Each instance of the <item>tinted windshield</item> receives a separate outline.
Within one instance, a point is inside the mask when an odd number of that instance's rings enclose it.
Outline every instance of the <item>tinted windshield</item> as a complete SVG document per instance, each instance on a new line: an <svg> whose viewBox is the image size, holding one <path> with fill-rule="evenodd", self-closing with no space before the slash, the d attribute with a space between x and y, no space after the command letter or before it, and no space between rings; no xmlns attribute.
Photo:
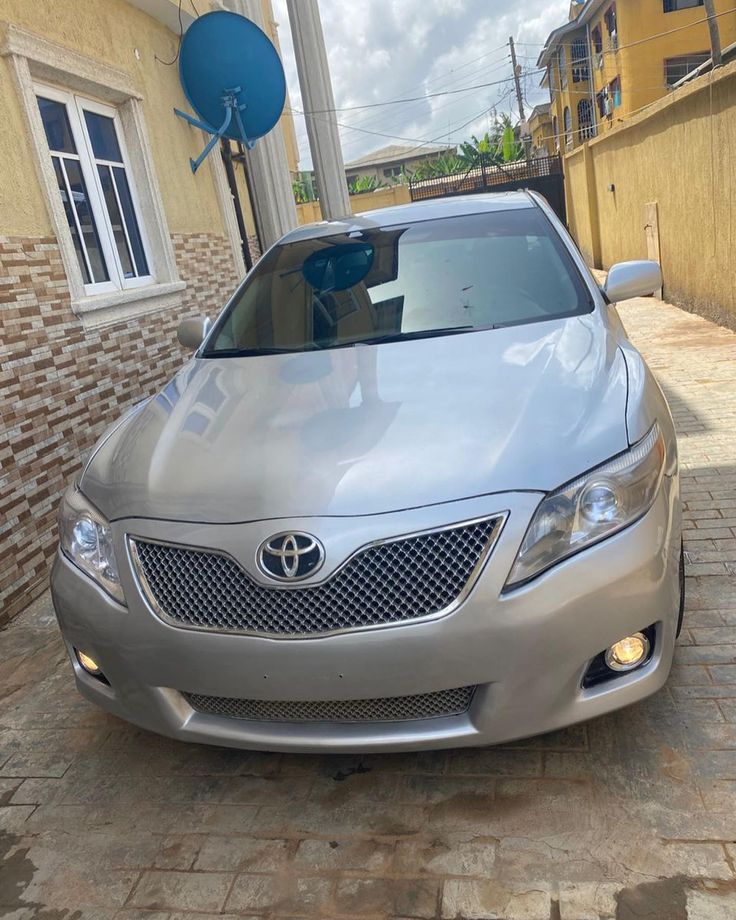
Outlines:
<svg viewBox="0 0 736 920"><path fill-rule="evenodd" d="M259 354L329 348L473 331L576 315L591 311L592 301L569 254L553 227L537 207L529 207L432 221L298 241L274 247L256 266L219 322L204 355Z"/></svg>

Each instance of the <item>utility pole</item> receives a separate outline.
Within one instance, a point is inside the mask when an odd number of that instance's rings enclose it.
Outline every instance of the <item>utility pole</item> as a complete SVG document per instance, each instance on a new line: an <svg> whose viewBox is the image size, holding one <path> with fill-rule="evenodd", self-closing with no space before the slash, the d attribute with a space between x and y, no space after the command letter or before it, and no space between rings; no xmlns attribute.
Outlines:
<svg viewBox="0 0 736 920"><path fill-rule="evenodd" d="M325 220L350 216L351 210L335 109L335 105L323 33L317 0L286 0L310 147L318 188L321 212Z"/></svg>
<svg viewBox="0 0 736 920"><path fill-rule="evenodd" d="M522 139L527 160L530 160L531 150L531 139L527 131L525 112L523 98L515 49L514 39L511 35L509 42L517 100L521 125Z"/></svg>
<svg viewBox="0 0 736 920"><path fill-rule="evenodd" d="M721 66L722 62L722 54L720 37L718 20L716 15L715 4L714 0L704 0L704 5L708 20L712 52L712 58L713 68Z"/></svg>

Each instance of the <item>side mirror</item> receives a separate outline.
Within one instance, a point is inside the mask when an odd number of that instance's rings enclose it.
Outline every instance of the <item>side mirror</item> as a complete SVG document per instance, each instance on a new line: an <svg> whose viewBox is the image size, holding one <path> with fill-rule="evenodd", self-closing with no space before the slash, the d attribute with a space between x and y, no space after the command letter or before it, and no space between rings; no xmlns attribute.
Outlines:
<svg viewBox="0 0 736 920"><path fill-rule="evenodd" d="M194 352L201 345L210 327L210 321L208 317L199 316L187 318L181 321L177 330L177 337L180 344L185 348Z"/></svg>
<svg viewBox="0 0 736 920"><path fill-rule="evenodd" d="M659 290L663 285L663 279L660 266L657 262L644 260L618 263L611 267L603 290L611 303L616 303L637 297L648 296Z"/></svg>

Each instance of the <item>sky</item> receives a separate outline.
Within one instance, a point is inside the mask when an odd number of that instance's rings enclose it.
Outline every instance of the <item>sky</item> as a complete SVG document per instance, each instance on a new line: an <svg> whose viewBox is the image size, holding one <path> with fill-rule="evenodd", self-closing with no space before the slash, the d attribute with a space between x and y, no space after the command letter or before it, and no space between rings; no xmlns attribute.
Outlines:
<svg viewBox="0 0 736 920"><path fill-rule="evenodd" d="M566 21L570 0L360 0L319 0L334 92L344 156L346 163L389 144L416 145L421 143L452 144L487 131L493 108L519 120L507 40L513 34L522 71L524 98L530 107L549 98L538 86L541 76L535 64L548 33ZM302 110L285 0L272 0L280 38L292 107L296 112ZM301 169L312 168L303 116L295 114ZM352 107L416 97L448 90L465 90L452 95L421 99L415 102L346 111ZM506 82L480 89L465 88L498 81Z"/></svg>

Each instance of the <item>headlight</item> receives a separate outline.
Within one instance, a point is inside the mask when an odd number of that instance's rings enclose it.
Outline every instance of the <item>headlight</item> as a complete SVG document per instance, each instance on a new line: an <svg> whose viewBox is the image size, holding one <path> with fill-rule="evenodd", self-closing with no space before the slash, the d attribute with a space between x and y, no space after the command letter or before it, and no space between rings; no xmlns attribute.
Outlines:
<svg viewBox="0 0 736 920"><path fill-rule="evenodd" d="M663 437L656 422L649 433L630 450L550 494L541 502L530 524L506 584L506 590L517 587L533 578L553 565L632 524L651 508L661 483L666 453Z"/></svg>
<svg viewBox="0 0 736 920"><path fill-rule="evenodd" d="M89 576L117 601L121 604L125 603L112 544L112 536L110 526L103 516L87 501L74 484L66 490L62 499L59 519L60 545L63 553L78 567Z"/></svg>

